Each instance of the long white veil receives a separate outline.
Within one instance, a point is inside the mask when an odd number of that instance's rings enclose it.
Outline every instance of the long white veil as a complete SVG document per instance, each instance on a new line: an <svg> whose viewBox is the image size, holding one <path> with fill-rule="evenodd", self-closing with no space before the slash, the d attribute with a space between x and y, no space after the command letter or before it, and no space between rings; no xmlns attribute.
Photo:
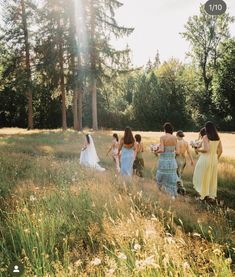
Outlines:
<svg viewBox="0 0 235 277"><path fill-rule="evenodd" d="M92 136L89 133L89 144L87 141L87 144L86 149L81 152L80 159L80 164L90 167L92 167L100 171L104 171L105 169L101 167L98 163L100 161L97 154L94 143Z"/></svg>
<svg viewBox="0 0 235 277"><path fill-rule="evenodd" d="M90 143L87 145L87 149L86 149L88 153L88 163L91 165L95 165L100 161L97 154L94 143L92 136L89 133L88 137L89 136Z"/></svg>

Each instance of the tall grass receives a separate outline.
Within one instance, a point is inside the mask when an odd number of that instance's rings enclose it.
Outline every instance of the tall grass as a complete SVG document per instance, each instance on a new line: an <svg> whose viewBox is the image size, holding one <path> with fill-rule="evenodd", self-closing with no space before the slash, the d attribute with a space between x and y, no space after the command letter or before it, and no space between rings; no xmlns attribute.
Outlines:
<svg viewBox="0 0 235 277"><path fill-rule="evenodd" d="M153 179L157 160L148 151L145 155L148 167L145 179L133 178L131 183L119 178L115 178L112 160L104 155L110 142L110 133L95 133L94 138L104 166L108 169L106 173L99 173L79 167L79 150L83 143L82 135L69 131L65 133L59 132L27 135L11 138L0 139L1 201L0 220L0 266L2 276L7 276L7 266L15 259L21 260L26 270L25 276L169 276L232 276L232 263L234 256L234 240L233 210L217 206L213 207L199 203L191 196L180 197L175 202L158 190ZM220 188L222 200L226 201L224 191L235 193L232 184L233 172L232 167L234 160L223 159L220 166L220 182L227 184ZM187 168L188 182L186 186L190 187L189 176L191 168Z"/></svg>

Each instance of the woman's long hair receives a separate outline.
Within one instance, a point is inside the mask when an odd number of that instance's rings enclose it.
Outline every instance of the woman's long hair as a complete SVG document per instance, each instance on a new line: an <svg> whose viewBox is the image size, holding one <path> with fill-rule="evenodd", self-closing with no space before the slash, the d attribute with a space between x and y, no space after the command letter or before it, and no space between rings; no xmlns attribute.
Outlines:
<svg viewBox="0 0 235 277"><path fill-rule="evenodd" d="M130 127L126 127L125 129L124 136L124 144L134 144L135 141L133 136L132 131Z"/></svg>
<svg viewBox="0 0 235 277"><path fill-rule="evenodd" d="M118 143L119 140L118 135L119 134L115 133L113 134L113 138L115 138Z"/></svg>
<svg viewBox="0 0 235 277"><path fill-rule="evenodd" d="M216 141L220 140L220 138L218 134L217 130L214 124L210 121L208 121L205 125L206 132L208 139L212 141Z"/></svg>
<svg viewBox="0 0 235 277"><path fill-rule="evenodd" d="M86 134L86 139L88 144L90 144L90 139L89 134Z"/></svg>

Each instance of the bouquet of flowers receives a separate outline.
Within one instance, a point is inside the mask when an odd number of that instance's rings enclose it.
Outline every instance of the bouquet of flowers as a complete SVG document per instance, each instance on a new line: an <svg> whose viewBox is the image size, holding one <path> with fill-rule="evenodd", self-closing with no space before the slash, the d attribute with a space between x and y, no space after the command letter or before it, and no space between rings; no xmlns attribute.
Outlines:
<svg viewBox="0 0 235 277"><path fill-rule="evenodd" d="M153 154L154 153L159 150L160 146L160 144L151 144L150 146L150 150Z"/></svg>
<svg viewBox="0 0 235 277"><path fill-rule="evenodd" d="M200 140L196 140L194 141L190 141L190 145L191 147L196 149L197 148L201 147L202 142Z"/></svg>

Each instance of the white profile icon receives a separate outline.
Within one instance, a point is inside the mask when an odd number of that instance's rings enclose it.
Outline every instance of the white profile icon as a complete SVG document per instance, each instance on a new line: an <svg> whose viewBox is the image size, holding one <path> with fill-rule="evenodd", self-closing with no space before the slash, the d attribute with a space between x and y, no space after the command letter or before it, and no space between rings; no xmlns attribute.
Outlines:
<svg viewBox="0 0 235 277"><path fill-rule="evenodd" d="M13 273L19 273L20 271L19 272L19 268L16 264L14 267Z"/></svg>

